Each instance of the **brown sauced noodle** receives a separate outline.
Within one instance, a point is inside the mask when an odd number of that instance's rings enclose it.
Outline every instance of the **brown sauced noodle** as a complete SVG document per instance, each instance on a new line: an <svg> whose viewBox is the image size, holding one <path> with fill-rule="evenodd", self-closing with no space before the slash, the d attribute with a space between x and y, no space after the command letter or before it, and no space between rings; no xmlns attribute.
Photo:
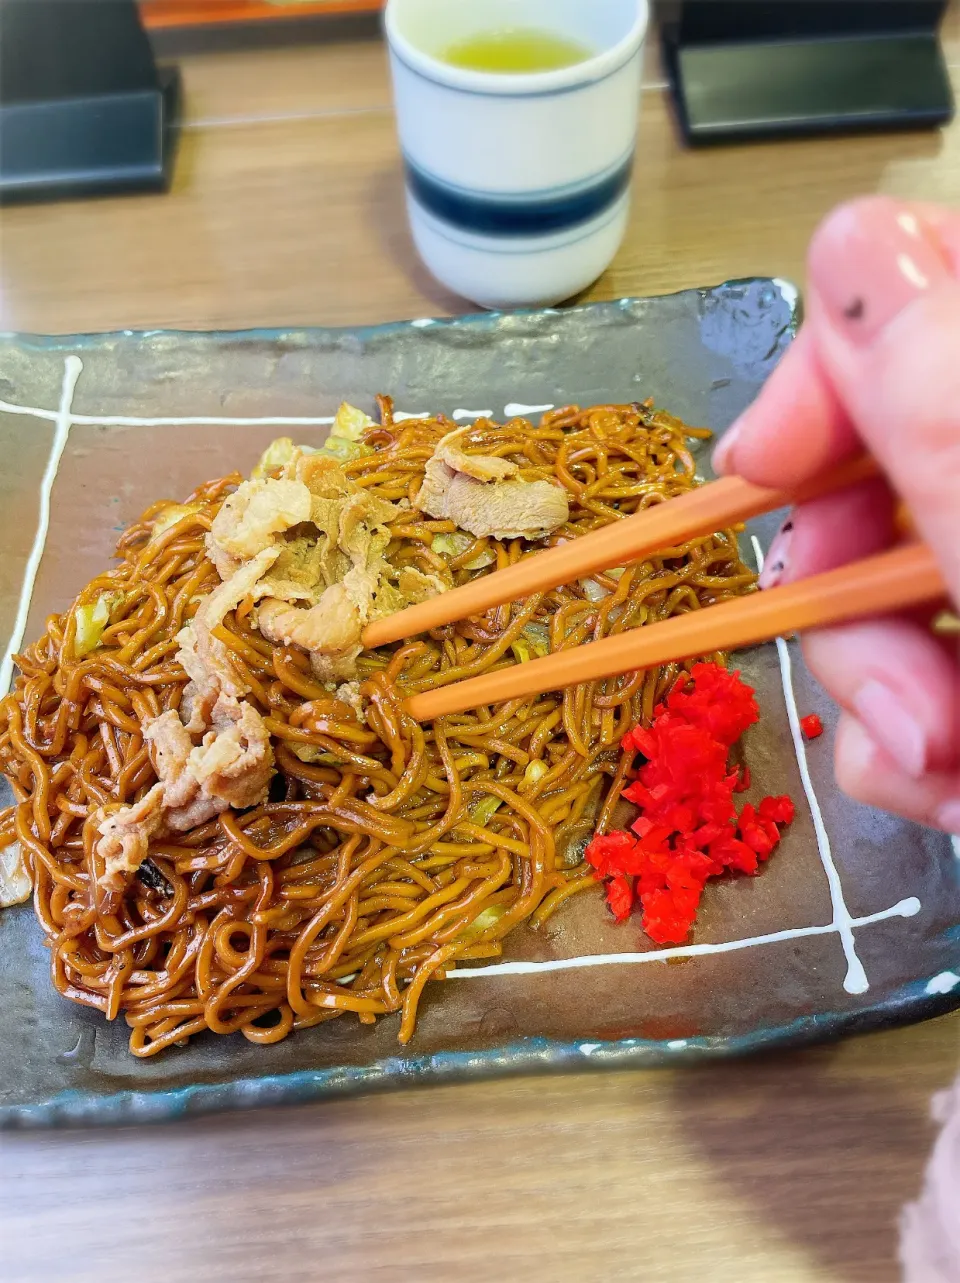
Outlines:
<svg viewBox="0 0 960 1283"><path fill-rule="evenodd" d="M21 656L15 688L0 704L0 765L17 799L0 817L0 848L18 839L34 882L34 907L51 954L53 983L63 996L128 1021L132 1053L146 1057L207 1029L265 1044L351 1011L364 1023L401 1011L400 1041L410 1039L424 985L454 963L499 956L503 938L521 922L537 928L569 897L594 884L581 852L590 833L609 824L624 778L617 745L626 728L650 714L678 670L674 665L416 725L404 715L402 697L527 659L531 629L556 651L749 591L754 577L740 559L734 530L696 539L586 584L570 585L359 657L365 719L315 679L306 653L267 642L247 601L218 629L269 728L278 768L267 803L245 812L230 811L185 833L151 841L149 858L119 892L102 887L95 844L101 809L140 799L158 779L140 731L144 720L179 706L187 676L176 659L176 635L220 580L204 549L204 536L238 476L201 486L183 510L157 503L118 542L118 566L89 583L66 614L49 617L45 635ZM576 537L696 485L687 438L708 436L647 405L556 409L537 427L519 418L503 427L481 420L469 436L469 450L518 462L521 478L556 480L569 492L570 520L545 542ZM347 476L387 500L414 500L436 442L455 425L442 418L395 423L389 399L381 398L382 425L369 429L363 442L375 450L344 465ZM411 506L392 527L387 557L458 583L535 553L540 544L478 538L457 555L438 551L453 522L431 520ZM77 609L116 593L98 648L76 655ZM317 750L308 764L292 750L305 744Z"/></svg>

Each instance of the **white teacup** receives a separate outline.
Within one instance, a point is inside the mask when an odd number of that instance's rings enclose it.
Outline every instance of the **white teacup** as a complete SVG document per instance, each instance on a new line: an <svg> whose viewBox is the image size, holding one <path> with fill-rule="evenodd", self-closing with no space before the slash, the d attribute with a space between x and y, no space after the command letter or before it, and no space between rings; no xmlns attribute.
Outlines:
<svg viewBox="0 0 960 1283"><path fill-rule="evenodd" d="M414 240L427 267L446 286L484 307L552 305L588 287L612 261L625 233L638 120L642 49L648 20L648 0L387 0L386 15L400 140L406 167L408 212ZM523 74L470 71L444 61L442 54L459 41L506 28L534 28L564 37L595 51L585 60L560 70Z"/></svg>

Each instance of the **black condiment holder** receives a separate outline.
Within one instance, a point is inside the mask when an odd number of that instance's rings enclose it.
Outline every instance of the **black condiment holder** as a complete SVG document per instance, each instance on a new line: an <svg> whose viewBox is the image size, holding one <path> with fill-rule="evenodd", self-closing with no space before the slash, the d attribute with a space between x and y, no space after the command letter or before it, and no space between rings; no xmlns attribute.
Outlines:
<svg viewBox="0 0 960 1283"><path fill-rule="evenodd" d="M702 144L835 133L936 127L950 121L955 106L937 31L948 0L680 0L662 26L665 62L680 125L687 143Z"/></svg>
<svg viewBox="0 0 960 1283"><path fill-rule="evenodd" d="M171 179L180 104L180 78L176 68L158 69L134 0L0 0L0 201L30 201L123 192L164 191Z"/></svg>

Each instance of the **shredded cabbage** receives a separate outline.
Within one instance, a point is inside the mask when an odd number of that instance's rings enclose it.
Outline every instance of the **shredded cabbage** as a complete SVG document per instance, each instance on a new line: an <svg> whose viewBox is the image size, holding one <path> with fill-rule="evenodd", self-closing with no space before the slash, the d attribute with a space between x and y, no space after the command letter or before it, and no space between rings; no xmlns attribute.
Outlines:
<svg viewBox="0 0 960 1283"><path fill-rule="evenodd" d="M30 897L32 890L31 880L23 859L20 844L15 842L0 851L0 909L24 902Z"/></svg>
<svg viewBox="0 0 960 1283"><path fill-rule="evenodd" d="M122 592L100 593L95 602L82 605L76 608L75 616L76 626L75 631L74 652L77 658L85 656L99 647L103 633L109 623L112 612L125 599Z"/></svg>
<svg viewBox="0 0 960 1283"><path fill-rule="evenodd" d="M297 448L292 439L288 437L276 439L267 447L251 474L253 480L262 480L287 465L293 458Z"/></svg>
<svg viewBox="0 0 960 1283"><path fill-rule="evenodd" d="M431 542L431 550L438 554L453 556L461 555L469 545L468 536L456 533L440 534L436 535Z"/></svg>
<svg viewBox="0 0 960 1283"><path fill-rule="evenodd" d="M525 770L523 780L520 785L524 789L531 788L541 780L547 773L549 768L545 762L539 759L534 759L529 762Z"/></svg>
<svg viewBox="0 0 960 1283"><path fill-rule="evenodd" d="M535 658L544 657L550 653L550 635L549 628L545 625L537 623L532 623L525 626L520 636L511 645L511 649L518 662L523 663Z"/></svg>
<svg viewBox="0 0 960 1283"><path fill-rule="evenodd" d="M291 463L297 453L308 454L318 454L344 462L373 453L373 449L361 443L360 439L365 431L375 425L375 421L359 409L344 402L339 407L326 442L320 448L303 445L296 445L290 437L277 438L269 445L251 474L253 480L265 479Z"/></svg>
<svg viewBox="0 0 960 1283"><path fill-rule="evenodd" d="M186 504L168 503L152 521L150 539L155 539L183 518L198 511L200 505L192 504Z"/></svg>
<svg viewBox="0 0 960 1283"><path fill-rule="evenodd" d="M375 425L375 421L359 409L344 402L339 408L327 440L316 453L344 462L373 453L372 447L364 445L360 440L364 432Z"/></svg>
<svg viewBox="0 0 960 1283"><path fill-rule="evenodd" d="M471 821L481 827L485 826L502 804L501 799L494 796L488 795L470 809L469 816Z"/></svg>
<svg viewBox="0 0 960 1283"><path fill-rule="evenodd" d="M589 579L579 581L585 596L592 602L597 602L609 595L608 590L596 580ZM603 572L606 576L615 580L619 580L625 572L625 567L616 567Z"/></svg>
<svg viewBox="0 0 960 1283"><path fill-rule="evenodd" d="M465 937L470 938L481 933L494 926L507 910L507 905L495 904L487 907L472 921L463 933Z"/></svg>
<svg viewBox="0 0 960 1283"><path fill-rule="evenodd" d="M346 759L335 753L323 750L314 745L302 743L291 745L291 750L303 763L342 766L347 764Z"/></svg>
<svg viewBox="0 0 960 1283"><path fill-rule="evenodd" d="M475 541L473 537L459 531L448 534L437 534L431 542L431 549L436 553L453 557L461 556ZM466 570L478 570L495 563L496 555L488 548L463 565Z"/></svg>

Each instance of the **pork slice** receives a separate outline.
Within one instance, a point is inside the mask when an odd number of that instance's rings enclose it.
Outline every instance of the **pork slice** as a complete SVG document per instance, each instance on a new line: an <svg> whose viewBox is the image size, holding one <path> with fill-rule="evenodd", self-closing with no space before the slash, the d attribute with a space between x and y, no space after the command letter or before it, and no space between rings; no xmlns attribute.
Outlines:
<svg viewBox="0 0 960 1283"><path fill-rule="evenodd" d="M263 636L277 644L298 646L309 651L340 653L355 645L359 640L364 621L358 604L352 597L345 581L325 589L315 606L306 608L269 597L261 602L258 611L258 627Z"/></svg>
<svg viewBox="0 0 960 1283"><path fill-rule="evenodd" d="M339 516L338 545L350 558L355 567L369 566L381 558L389 542L388 524L399 514L394 505L364 491L360 491L342 503Z"/></svg>
<svg viewBox="0 0 960 1283"><path fill-rule="evenodd" d="M122 889L127 875L136 871L148 855L149 841L162 829L164 785L158 782L139 802L123 807L102 819L99 823L97 849L104 862L104 872L100 880L107 889Z"/></svg>
<svg viewBox="0 0 960 1283"><path fill-rule="evenodd" d="M208 631L221 623L226 615L250 595L256 596L258 583L280 556L281 547L271 546L260 551L248 561L242 564L238 570L203 600L193 621L196 628L202 627Z"/></svg>
<svg viewBox="0 0 960 1283"><path fill-rule="evenodd" d="M170 710L144 723L142 729L143 739L150 745L152 760L159 779L164 785L164 806L168 809L187 804L197 792L198 783L189 770L189 759L194 747L190 734L176 711Z"/></svg>
<svg viewBox="0 0 960 1283"><path fill-rule="evenodd" d="M186 729L191 734L200 733L209 724L211 715L220 693L218 684L208 679L204 672L203 680L199 681L191 679L184 689L180 707L180 715Z"/></svg>
<svg viewBox="0 0 960 1283"><path fill-rule="evenodd" d="M517 464L497 456L465 453L464 447L472 430L471 428L461 428L448 433L438 443L432 457L444 463L454 471L483 482L504 480L515 476L518 471Z"/></svg>
<svg viewBox="0 0 960 1283"><path fill-rule="evenodd" d="M274 770L274 760L269 733L262 717L250 703L242 703L239 719L221 729L208 732L201 745L193 749L189 756L188 769L198 783L202 794L214 798L235 809L244 809L257 805L265 799Z"/></svg>
<svg viewBox="0 0 960 1283"><path fill-rule="evenodd" d="M356 662L362 652L362 647L359 643L343 652L332 654L315 651L309 653L311 671L318 682L330 687L355 679L357 672Z"/></svg>
<svg viewBox="0 0 960 1283"><path fill-rule="evenodd" d="M353 680L340 684L335 691L335 698L352 709L361 725L365 723L365 713L360 692L360 685L358 681Z"/></svg>
<svg viewBox="0 0 960 1283"><path fill-rule="evenodd" d="M265 596L274 597L289 602L304 602L308 605L316 605L328 582L326 572L327 555L326 540L322 534L320 538L298 537L285 543L275 564L259 583ZM342 555L344 574L349 564Z"/></svg>
<svg viewBox="0 0 960 1283"><path fill-rule="evenodd" d="M211 533L217 546L230 556L242 560L254 557L272 544L276 535L310 519L311 495L305 484L297 480L262 479L245 481L223 503L212 524Z"/></svg>
<svg viewBox="0 0 960 1283"><path fill-rule="evenodd" d="M226 581L241 568L241 561L229 553L217 543L211 532L207 532L205 539L205 550L208 557L213 563L222 582Z"/></svg>
<svg viewBox="0 0 960 1283"><path fill-rule="evenodd" d="M295 479L306 487L313 497L324 499L341 499L359 488L346 475L336 460L322 454L308 453L298 450L292 459L286 466L284 475Z"/></svg>
<svg viewBox="0 0 960 1283"><path fill-rule="evenodd" d="M433 518L451 520L460 528L477 537L486 536L501 539L522 537L529 539L542 538L565 523L570 515L567 492L550 482L539 480L528 482L516 478L485 482L453 469L435 454L427 463L424 480L416 500L417 506Z"/></svg>
<svg viewBox="0 0 960 1283"><path fill-rule="evenodd" d="M105 861L104 886L120 889L125 875L136 871L149 852L149 840L166 832L186 832L230 808L245 809L265 801L275 766L269 733L261 716L253 706L221 693L212 711L213 728L207 731L200 745L196 745L175 711L170 710L144 723L143 738L150 746L159 781L141 801L121 809L104 819L99 826L98 851Z"/></svg>
<svg viewBox="0 0 960 1283"><path fill-rule="evenodd" d="M280 556L281 547L271 547L263 550L204 598L192 621L177 636L179 648L176 658L194 684L191 694L189 728L192 733L203 729L202 717L196 713L197 701L207 706L222 690L237 698L248 693L248 687L232 661L229 649L211 633L221 623L225 615L248 596L255 596L264 591L259 582Z"/></svg>

